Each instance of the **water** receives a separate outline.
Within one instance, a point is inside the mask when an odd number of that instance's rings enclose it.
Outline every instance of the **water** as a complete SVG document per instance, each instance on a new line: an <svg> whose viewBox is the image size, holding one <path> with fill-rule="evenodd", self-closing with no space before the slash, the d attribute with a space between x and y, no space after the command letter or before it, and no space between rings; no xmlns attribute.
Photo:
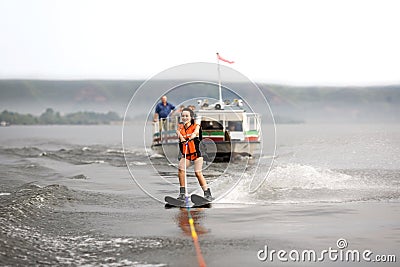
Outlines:
<svg viewBox="0 0 400 267"><path fill-rule="evenodd" d="M121 125L105 126L14 126L0 128L0 261L1 265L85 265L124 266L195 266L197 262L186 210L166 209L159 201L165 195L175 195L177 191L176 164L143 148L142 128L137 124L137 141L126 150L126 163L121 143ZM400 229L398 225L400 217L400 125L324 125L306 124L301 125L278 125L276 158L264 184L253 194L248 191L252 179L262 180L269 167L269 155L257 166L257 159L238 158L234 163L209 164L204 172L218 201L211 209L192 209L191 214L194 219L203 256L208 266L261 266L272 262L260 262L256 253L266 245L273 249L321 249L335 248L338 238L346 238L350 249L370 249L376 254L393 254L399 257ZM188 183L191 191L199 192L198 184L191 172ZM275 265L310 265L305 263L274 261ZM135 179L153 198L145 194L130 175L129 170L135 175ZM331 264L341 266L343 262L326 261Z"/></svg>

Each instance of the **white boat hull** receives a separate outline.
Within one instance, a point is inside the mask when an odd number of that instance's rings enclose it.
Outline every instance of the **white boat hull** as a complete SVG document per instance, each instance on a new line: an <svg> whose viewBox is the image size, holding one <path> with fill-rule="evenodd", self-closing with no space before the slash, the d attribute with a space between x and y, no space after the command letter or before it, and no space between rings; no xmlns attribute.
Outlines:
<svg viewBox="0 0 400 267"><path fill-rule="evenodd" d="M202 142L204 145L201 149L203 155L208 155L208 157L214 159L218 161L229 161L231 157L242 156L253 156L255 152L259 147L260 142L250 142L234 141L230 142L225 141L221 142L212 142L206 140ZM157 154L163 155L172 160L178 159L180 155L178 143L166 143L162 144L156 144L151 147Z"/></svg>

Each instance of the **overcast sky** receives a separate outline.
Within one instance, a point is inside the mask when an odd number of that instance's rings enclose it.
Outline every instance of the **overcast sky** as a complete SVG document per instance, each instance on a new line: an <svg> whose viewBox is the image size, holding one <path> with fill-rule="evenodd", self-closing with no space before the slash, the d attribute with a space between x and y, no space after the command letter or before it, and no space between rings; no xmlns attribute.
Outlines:
<svg viewBox="0 0 400 267"><path fill-rule="evenodd" d="M231 1L185 1L164 0L160 1L76 0L0 0L0 78L75 79L95 78L100 79L137 79L148 78L170 67L191 62L216 62L216 52L235 63L230 66L255 81L299 85L368 85L400 83L400 1L372 0L339 0L325 1L321 0Z"/></svg>

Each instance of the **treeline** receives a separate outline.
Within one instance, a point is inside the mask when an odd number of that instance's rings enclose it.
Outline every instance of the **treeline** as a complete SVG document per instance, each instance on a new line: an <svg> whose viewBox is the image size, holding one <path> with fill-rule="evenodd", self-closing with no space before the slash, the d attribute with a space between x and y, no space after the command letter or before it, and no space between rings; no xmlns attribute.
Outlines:
<svg viewBox="0 0 400 267"><path fill-rule="evenodd" d="M46 124L81 124L79 125L88 124L109 124L115 121L120 121L123 119L115 112L101 113L89 112L85 111L81 112L70 113L62 116L59 112L55 112L52 108L47 108L46 111L39 116L35 116L30 114L20 114L15 112L11 112L4 110L0 115L0 121L3 124L25 125Z"/></svg>
<svg viewBox="0 0 400 267"><path fill-rule="evenodd" d="M146 81L142 80L81 80L71 81L49 80L12 80L0 79L0 106L2 103L19 102L25 100L30 102L35 101L47 103L93 103L101 105L105 103L122 103L126 104L127 99L130 99L135 91ZM371 103L382 102L397 105L400 103L400 84L369 86L294 86L262 83L258 82L257 85L271 104L280 105L284 103L294 103L294 104L314 102L331 103ZM199 84L188 85L188 88L193 87L194 90L179 90L178 95L180 98L173 101L178 103L196 96L199 91L202 96L215 97L217 93L215 85ZM159 95L158 90L161 88L170 88L170 84L182 84L181 80L170 81L164 80L160 80L157 82L152 81L156 86L149 88L149 95ZM251 90L245 91L241 97L250 103L256 102L260 99L254 97ZM233 83L228 86L230 88L254 88L253 83ZM153 104L156 99L148 99L149 104ZM142 100L147 104L147 99Z"/></svg>

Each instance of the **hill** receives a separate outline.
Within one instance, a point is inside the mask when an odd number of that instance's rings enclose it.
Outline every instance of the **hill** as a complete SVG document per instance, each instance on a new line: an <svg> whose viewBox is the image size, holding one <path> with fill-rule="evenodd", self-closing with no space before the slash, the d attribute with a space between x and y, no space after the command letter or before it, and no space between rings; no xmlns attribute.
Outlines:
<svg viewBox="0 0 400 267"><path fill-rule="evenodd" d="M301 87L267 84L257 84L260 89L266 97L275 115L283 122L299 121L314 122L339 121L360 122L376 121L391 122L400 122L398 117L400 102L400 85L360 87ZM0 80L0 110L6 110L24 113L41 114L49 107L59 110L61 114L82 111L107 112L112 111L122 116L132 96L143 82L142 80L77 80L69 81L47 80ZM168 99L173 103L177 104L199 92L211 96L216 96L215 88L205 85L196 85L195 90L183 91L173 99ZM139 108L145 113L159 100L155 99L143 99ZM251 95L250 89L249 93L241 96L249 103L256 105L264 105L263 101ZM159 81L158 88L147 88L150 95L164 86L168 89L171 82ZM232 86L251 86L247 84L237 84Z"/></svg>

